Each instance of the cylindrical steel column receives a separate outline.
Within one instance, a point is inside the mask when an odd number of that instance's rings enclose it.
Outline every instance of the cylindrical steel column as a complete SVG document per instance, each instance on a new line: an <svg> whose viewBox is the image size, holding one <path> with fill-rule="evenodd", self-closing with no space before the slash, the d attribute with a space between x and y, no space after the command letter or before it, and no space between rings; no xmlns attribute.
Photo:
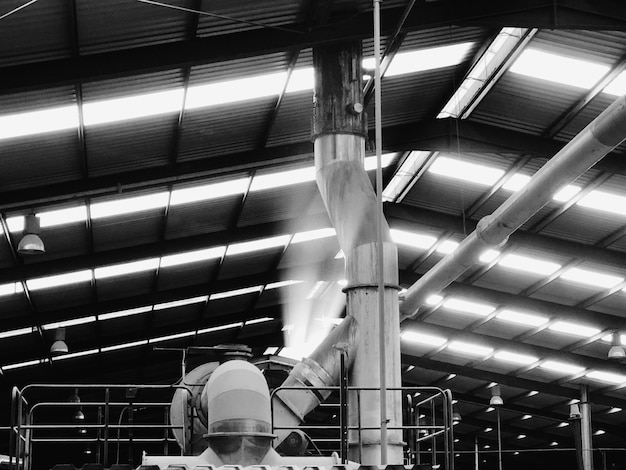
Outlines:
<svg viewBox="0 0 626 470"><path fill-rule="evenodd" d="M580 422L581 426L582 458L583 470L593 470L593 455L592 434L591 411L588 399L588 386L583 384L581 387L581 402L580 404L581 418Z"/></svg>
<svg viewBox="0 0 626 470"><path fill-rule="evenodd" d="M366 122L363 110L363 91L361 64L361 43L357 41L314 48L315 83L313 132L317 183L345 256L347 281L347 312L358 322L360 335L350 377L352 387L379 387L381 383L378 365L381 354L385 356L385 379L388 388L401 387L400 367L397 249L390 236L387 224L383 227L384 275L385 349L379 347L377 252L377 233L375 221L379 210L371 183L363 167L365 147ZM364 391L358 398L352 393L350 399L350 425L368 429L350 432L350 458L364 464L378 465L381 460L381 418L380 395L378 391ZM402 464L402 434L400 430L392 430L387 433L387 464ZM388 393L387 413L388 427L401 426L401 392Z"/></svg>

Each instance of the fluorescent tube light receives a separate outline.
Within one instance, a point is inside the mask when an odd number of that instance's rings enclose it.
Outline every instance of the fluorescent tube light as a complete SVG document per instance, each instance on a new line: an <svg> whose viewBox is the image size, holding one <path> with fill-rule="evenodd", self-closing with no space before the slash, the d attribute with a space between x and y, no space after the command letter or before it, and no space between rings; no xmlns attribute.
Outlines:
<svg viewBox="0 0 626 470"><path fill-rule="evenodd" d="M562 267L561 265L556 263L529 257L516 254L506 254L498 261L498 265L515 270L522 271L545 276L552 274Z"/></svg>
<svg viewBox="0 0 626 470"><path fill-rule="evenodd" d="M152 307L154 311L174 308L184 306L200 303L208 302L208 296L201 296L190 298L182 299L174 301L156 304Z"/></svg>
<svg viewBox="0 0 626 470"><path fill-rule="evenodd" d="M364 169L367 171L371 171L377 169L377 157L375 156L364 157ZM389 166L397 154L395 153L386 153L381 155L381 168L383 169Z"/></svg>
<svg viewBox="0 0 626 470"><path fill-rule="evenodd" d="M443 156L439 156L429 168L427 172L446 177L461 180L485 186L490 186L496 183L503 175L505 171L484 165L468 162L461 160Z"/></svg>
<svg viewBox="0 0 626 470"><path fill-rule="evenodd" d="M390 233L393 241L397 244L405 245L406 246L417 249L428 249L434 245L437 240L437 238L433 236L414 233L396 229L390 229Z"/></svg>
<svg viewBox="0 0 626 470"><path fill-rule="evenodd" d="M626 383L626 375L607 372L599 371L592 371L588 373L585 376L591 379L603 382L614 384L621 384Z"/></svg>
<svg viewBox="0 0 626 470"><path fill-rule="evenodd" d="M0 333L0 338L6 338L24 335L29 334L35 331L35 327L26 327L24 328L23 328L12 330L1 332Z"/></svg>
<svg viewBox="0 0 626 470"><path fill-rule="evenodd" d="M448 341L444 338L440 337L421 333L410 331L405 331L401 333L401 338L407 341L414 343L423 344L431 346L440 346L446 343Z"/></svg>
<svg viewBox="0 0 626 470"><path fill-rule="evenodd" d="M514 73L579 88L587 89L591 88L611 69L605 65L584 60L552 53L533 48L526 48L522 53L509 70Z"/></svg>
<svg viewBox="0 0 626 470"><path fill-rule="evenodd" d="M315 181L315 167L311 166L308 167L265 174L255 176L250 187L251 192L277 188L292 185Z"/></svg>
<svg viewBox="0 0 626 470"><path fill-rule="evenodd" d="M291 241L292 244L315 240L323 238L332 237L336 236L336 232L334 228L321 228L323 229L312 230L304 232L299 232L294 235Z"/></svg>
<svg viewBox="0 0 626 470"><path fill-rule="evenodd" d="M11 295L23 292L23 287L21 282L10 282L12 283L8 283L0 285L0 297L5 296Z"/></svg>
<svg viewBox="0 0 626 470"><path fill-rule="evenodd" d="M602 273L579 268L572 268L559 275L562 279L599 288L608 289L614 287L625 280L621 277Z"/></svg>
<svg viewBox="0 0 626 470"><path fill-rule="evenodd" d="M494 357L499 360L512 363L525 365L529 365L535 363L539 359L533 356L505 351L499 351L495 353Z"/></svg>
<svg viewBox="0 0 626 470"><path fill-rule="evenodd" d="M26 284L29 290L33 291L38 290L75 284L83 282L91 282L92 276L92 270L81 270L83 271L78 271L32 279L27 280Z"/></svg>
<svg viewBox="0 0 626 470"><path fill-rule="evenodd" d="M582 337L591 337L597 334L601 331L600 329L588 326L566 321L559 321L547 327L551 330L569 334Z"/></svg>
<svg viewBox="0 0 626 470"><path fill-rule="evenodd" d="M455 352L459 352L476 356L486 356L492 353L494 349L470 343L454 341L447 345L447 348Z"/></svg>
<svg viewBox="0 0 626 470"><path fill-rule="evenodd" d="M547 370L564 374L578 374L585 370L585 368L572 364L558 361L548 360L541 363L539 367Z"/></svg>
<svg viewBox="0 0 626 470"><path fill-rule="evenodd" d="M220 198L244 193L247 189L251 179L247 177L222 182L205 184L197 186L181 188L172 190L171 195L170 205L174 206L196 202Z"/></svg>
<svg viewBox="0 0 626 470"><path fill-rule="evenodd" d="M60 361L70 359L92 355L99 353L99 349L89 349L91 350L87 350L70 353L64 354L57 356L52 357L53 362Z"/></svg>
<svg viewBox="0 0 626 470"><path fill-rule="evenodd" d="M274 318L270 317L263 317L261 318L247 320L244 322L245 326L246 326L273 321L275 320Z"/></svg>
<svg viewBox="0 0 626 470"><path fill-rule="evenodd" d="M95 220L106 217L117 216L155 209L160 209L165 208L168 203L170 193L166 191L146 195L122 198L110 201L92 203L90 207L91 217Z"/></svg>
<svg viewBox="0 0 626 470"><path fill-rule="evenodd" d="M567 202L579 193L581 189L580 187L572 185L567 185L561 189L553 196L553 200L560 202Z"/></svg>
<svg viewBox="0 0 626 470"><path fill-rule="evenodd" d="M619 215L626 215L626 196L624 196L603 191L593 190L581 198L576 204L580 206Z"/></svg>
<svg viewBox="0 0 626 470"><path fill-rule="evenodd" d="M117 276L132 274L146 271L155 270L159 267L159 258L150 258L142 260L124 263L113 265L95 268L94 271L95 278L99 280Z"/></svg>
<svg viewBox="0 0 626 470"><path fill-rule="evenodd" d="M72 103L72 105L43 109L11 114L0 116L0 140L65 130L78 128L79 122L78 106Z"/></svg>
<svg viewBox="0 0 626 470"><path fill-rule="evenodd" d="M94 322L96 321L96 316L86 316L69 320L46 324L41 327L45 330L53 330L58 328L67 327L71 327Z"/></svg>
<svg viewBox="0 0 626 470"><path fill-rule="evenodd" d="M272 237L254 240L252 241L233 244L228 246L226 256L241 254L285 246L289 241L291 237L290 235L281 235Z"/></svg>
<svg viewBox="0 0 626 470"><path fill-rule="evenodd" d="M110 346L101 348L101 352L106 352L130 348L138 346L140 346L148 344L148 340L147 339L145 340L140 340L132 342L124 343Z"/></svg>
<svg viewBox="0 0 626 470"><path fill-rule="evenodd" d="M36 214L38 218L39 216L41 228L53 227L78 222L85 222L87 219L87 209L85 205L40 212Z"/></svg>
<svg viewBox="0 0 626 470"><path fill-rule="evenodd" d="M312 67L306 67L293 70L289 79L289 81L286 89L286 93L293 93L303 91L312 91L314 87L314 71Z"/></svg>
<svg viewBox="0 0 626 470"><path fill-rule="evenodd" d="M98 315L98 319L103 321L117 318L121 318L135 315L150 312L152 311L152 306L144 306L120 311L112 312Z"/></svg>
<svg viewBox="0 0 626 470"><path fill-rule="evenodd" d="M530 176L518 173L516 173L509 178L502 186L502 189L509 191L515 192L521 189L527 185L531 178Z"/></svg>
<svg viewBox="0 0 626 470"><path fill-rule="evenodd" d="M451 240L446 240L444 241L438 245L435 251L438 253L443 254L449 254L455 251L459 244L458 242Z"/></svg>
<svg viewBox="0 0 626 470"><path fill-rule="evenodd" d="M215 332L217 331L221 331L226 329L239 328L243 326L243 322L235 322L237 323L232 323L203 329L199 329L197 332L198 335Z"/></svg>
<svg viewBox="0 0 626 470"><path fill-rule="evenodd" d="M281 281L270 283L265 286L265 290L269 290L300 284L304 282L305 281L299 280L284 280L286 281Z"/></svg>
<svg viewBox="0 0 626 470"><path fill-rule="evenodd" d="M495 311L495 307L487 304L484 304L453 297L448 299L443 302L443 307L447 309L459 312L472 314L480 316L486 316L490 314Z"/></svg>
<svg viewBox="0 0 626 470"><path fill-rule="evenodd" d="M252 293L257 293L261 291L262 286L253 286L229 291L210 294L210 300L217 300L237 296L244 295Z"/></svg>
<svg viewBox="0 0 626 470"><path fill-rule="evenodd" d="M620 96L626 94L626 71L619 74L610 84L605 87L603 91L606 93L611 94L616 96Z"/></svg>
<svg viewBox="0 0 626 470"><path fill-rule="evenodd" d="M224 246L210 248L191 251L170 255L162 256L160 263L160 267L163 268L176 266L220 258L225 255L226 247Z"/></svg>
<svg viewBox="0 0 626 470"><path fill-rule="evenodd" d="M165 336L157 337L149 339L149 343L153 343L166 341L170 340L183 338L185 337L194 336L196 333L195 329L191 331L189 331Z"/></svg>
<svg viewBox="0 0 626 470"><path fill-rule="evenodd" d="M33 360L17 363L5 365L2 366L2 370L10 370L28 367L30 366L37 365L41 364L48 361L41 359L36 359L34 360Z"/></svg>
<svg viewBox="0 0 626 470"><path fill-rule="evenodd" d="M538 327L547 323L549 320L548 318L526 313L513 310L505 309L498 313L496 317L497 319L521 325L533 327Z"/></svg>

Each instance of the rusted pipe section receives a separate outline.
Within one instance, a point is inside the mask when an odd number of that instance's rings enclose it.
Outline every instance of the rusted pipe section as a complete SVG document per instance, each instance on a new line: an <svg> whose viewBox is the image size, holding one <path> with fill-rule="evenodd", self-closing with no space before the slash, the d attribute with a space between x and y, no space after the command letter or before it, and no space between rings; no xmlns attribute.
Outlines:
<svg viewBox="0 0 626 470"><path fill-rule="evenodd" d="M555 193L563 187L575 180L626 139L626 95L619 98L566 145L535 174L524 188L514 194L494 212L480 220L475 231L462 241L455 251L446 257L409 288L400 307L403 318L414 317L428 297L441 291L477 262L479 256L486 248L496 248L506 243L509 236L550 201Z"/></svg>
<svg viewBox="0 0 626 470"><path fill-rule="evenodd" d="M378 302L377 249L378 232L375 222L379 212L375 194L363 165L365 151L366 119L364 115L360 41L316 47L313 52L315 79L313 135L317 184L345 256L347 284L347 313L358 322L360 338L357 345L349 383L354 387L380 387L381 371L376 367L382 354L386 364L385 381L388 388L401 387L400 366L397 249L391 238L387 223L383 221L382 239L384 264L383 269L385 326L384 331L386 348L381 349L379 339ZM350 398L349 418L350 426L381 427L380 395L375 391L368 391ZM351 431L349 439L350 459L365 464L378 465L381 460L381 433L376 430ZM390 431L387 435L386 453L390 464L402 464L402 435L396 431ZM390 428L401 425L401 403L399 393L389 395L386 414Z"/></svg>

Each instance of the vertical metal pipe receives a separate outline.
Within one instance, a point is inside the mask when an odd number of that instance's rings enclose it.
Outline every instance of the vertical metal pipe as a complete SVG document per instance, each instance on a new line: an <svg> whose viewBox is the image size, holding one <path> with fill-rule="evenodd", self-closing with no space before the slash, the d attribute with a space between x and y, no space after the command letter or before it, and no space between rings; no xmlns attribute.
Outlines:
<svg viewBox="0 0 626 470"><path fill-rule="evenodd" d="M475 436L474 449L474 470L479 470L479 451L478 438L479 437Z"/></svg>
<svg viewBox="0 0 626 470"><path fill-rule="evenodd" d="M501 426L500 407L496 405L497 419L497 427L498 449L498 470L502 470L502 453L501 430Z"/></svg>
<svg viewBox="0 0 626 470"><path fill-rule="evenodd" d="M581 427L582 449L583 470L593 470L593 458L592 435L592 429L590 405L588 399L588 386L584 384L581 387L581 401L580 405L581 415Z"/></svg>
<svg viewBox="0 0 626 470"><path fill-rule="evenodd" d="M103 463L104 467L108 467L109 447L109 443L108 439L109 431L110 407L110 389L107 387L105 390L105 400L104 423L104 456Z"/></svg>
<svg viewBox="0 0 626 470"><path fill-rule="evenodd" d="M380 0L373 0L374 14L374 39L375 81L375 144L377 165L376 170L376 190L378 210L376 219L377 231L377 254L379 333L379 347L380 355L379 359L380 381L381 460L380 465L387 465L387 401L385 327L384 272L383 227L383 212L382 193L383 189L382 172L382 134L381 97L380 40Z"/></svg>

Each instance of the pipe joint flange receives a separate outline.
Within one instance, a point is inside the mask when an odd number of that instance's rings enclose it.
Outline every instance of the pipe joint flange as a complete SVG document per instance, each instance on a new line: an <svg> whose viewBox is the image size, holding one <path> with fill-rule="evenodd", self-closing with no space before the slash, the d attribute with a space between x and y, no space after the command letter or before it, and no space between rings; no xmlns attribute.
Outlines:
<svg viewBox="0 0 626 470"><path fill-rule="evenodd" d="M345 286L342 290L342 292L347 293L352 290L366 288L376 289L379 287L378 284L366 283L356 283L358 284L353 284ZM394 289L398 291L402 290L401 286L395 284L385 283L384 288Z"/></svg>
<svg viewBox="0 0 626 470"><path fill-rule="evenodd" d="M480 219L476 227L476 235L479 240L486 245L493 247L500 247L504 245L508 242L508 235L503 236L503 232L506 233L506 227L504 227L497 221L494 222L490 216L486 216Z"/></svg>

